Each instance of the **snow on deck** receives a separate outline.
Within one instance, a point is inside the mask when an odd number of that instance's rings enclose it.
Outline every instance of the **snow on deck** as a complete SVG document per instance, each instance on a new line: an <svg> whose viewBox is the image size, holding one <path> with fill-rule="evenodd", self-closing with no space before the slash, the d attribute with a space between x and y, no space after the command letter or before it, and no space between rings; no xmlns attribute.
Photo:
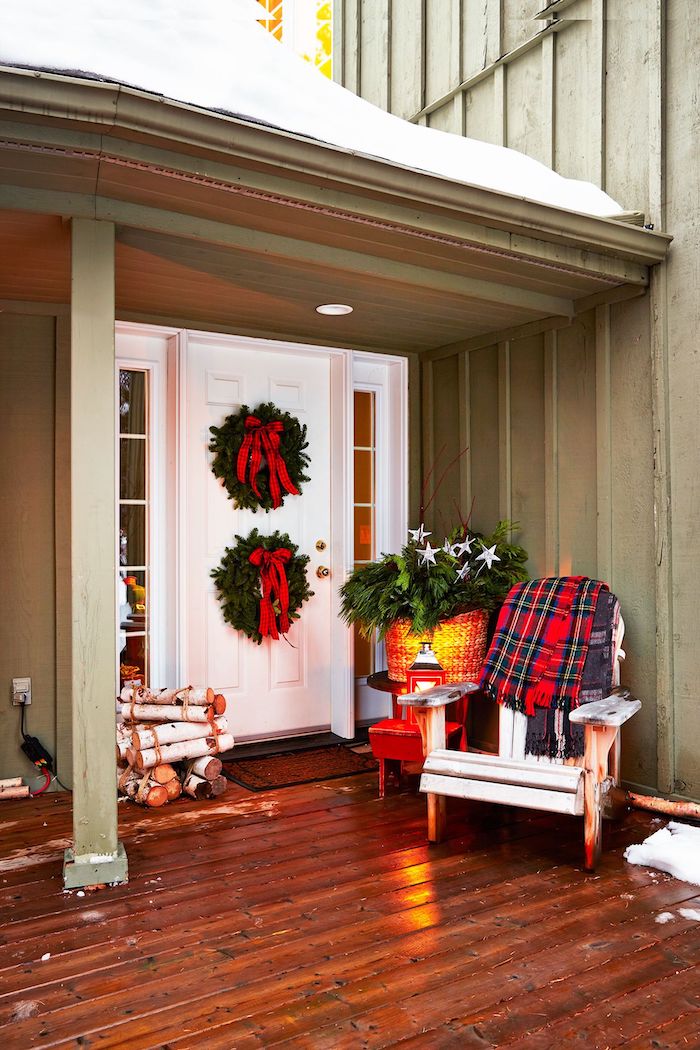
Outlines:
<svg viewBox="0 0 700 1050"><path fill-rule="evenodd" d="M364 155L381 158L405 167L585 214L613 217L623 211L615 201L591 183L566 179L531 158L507 148L413 124L389 114L329 80L269 34L256 20L260 13L254 0L119 0L27 0L16 3L0 0L2 28L0 35L0 64L94 78L137 88L198 107L247 119Z"/></svg>
<svg viewBox="0 0 700 1050"><path fill-rule="evenodd" d="M654 833L641 843L629 846L625 852L625 859L630 863L662 870L682 881L700 886L700 828L692 825L671 821L667 826ZM659 917L658 922L667 921ZM700 911L696 915L700 920Z"/></svg>

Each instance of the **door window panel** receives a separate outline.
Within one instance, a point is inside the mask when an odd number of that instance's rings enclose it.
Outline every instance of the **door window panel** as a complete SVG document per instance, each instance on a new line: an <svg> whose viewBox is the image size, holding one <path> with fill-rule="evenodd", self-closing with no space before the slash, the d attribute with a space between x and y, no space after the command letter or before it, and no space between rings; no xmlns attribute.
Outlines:
<svg viewBox="0 0 700 1050"><path fill-rule="evenodd" d="M121 369L119 373L119 471L118 602L119 606L118 643L121 685L126 681L137 679L149 685L150 620L149 615L150 567L149 534L150 520L149 466L150 454L149 375L145 370Z"/></svg>
<svg viewBox="0 0 700 1050"><path fill-rule="evenodd" d="M375 426L376 403L374 391L355 390L354 396L354 559L356 568L376 558L376 494L375 485L376 463ZM355 627L355 677L365 677L374 671L375 640L363 638Z"/></svg>

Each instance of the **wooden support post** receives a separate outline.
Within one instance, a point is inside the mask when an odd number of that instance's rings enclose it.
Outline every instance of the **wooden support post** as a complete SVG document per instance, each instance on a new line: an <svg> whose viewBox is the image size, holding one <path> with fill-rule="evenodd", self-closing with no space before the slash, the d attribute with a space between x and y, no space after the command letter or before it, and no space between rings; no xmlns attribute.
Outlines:
<svg viewBox="0 0 700 1050"><path fill-rule="evenodd" d="M415 706L414 711L421 734L424 758L434 750L446 748L445 705L426 707ZM429 792L427 796L428 824L428 837L430 842L439 843L444 837L446 830L446 800L445 796Z"/></svg>
<svg viewBox="0 0 700 1050"><path fill-rule="evenodd" d="M123 882L127 880L127 856L117 838L117 799L114 762L116 637L115 386L114 315L115 236L113 223L88 219L72 219L71 306L71 550L73 802L73 847L65 852L64 883L67 889L97 883Z"/></svg>

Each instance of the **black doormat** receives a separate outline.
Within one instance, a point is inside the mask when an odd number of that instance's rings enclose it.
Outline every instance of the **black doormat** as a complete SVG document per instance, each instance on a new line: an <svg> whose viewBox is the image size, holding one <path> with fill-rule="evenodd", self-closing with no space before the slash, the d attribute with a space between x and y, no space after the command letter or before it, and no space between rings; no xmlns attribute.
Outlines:
<svg viewBox="0 0 700 1050"><path fill-rule="evenodd" d="M231 781L252 791L261 791L344 777L377 770L377 762L371 753L358 754L342 744L308 749L303 751L247 758L227 760L223 762L223 774Z"/></svg>

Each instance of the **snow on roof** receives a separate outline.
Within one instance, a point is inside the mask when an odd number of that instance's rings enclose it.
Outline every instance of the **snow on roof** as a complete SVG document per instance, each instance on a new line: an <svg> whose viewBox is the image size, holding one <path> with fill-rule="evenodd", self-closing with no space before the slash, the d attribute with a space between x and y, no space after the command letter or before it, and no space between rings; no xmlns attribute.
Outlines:
<svg viewBox="0 0 700 1050"><path fill-rule="evenodd" d="M329 80L269 34L257 21L260 11L254 0L105 0L23 0L19 3L1 0L0 64L96 78L137 88L198 107L244 118L352 151L459 181L590 215L615 216L623 209L592 183L566 179L539 162L510 149L416 125L390 115Z"/></svg>

